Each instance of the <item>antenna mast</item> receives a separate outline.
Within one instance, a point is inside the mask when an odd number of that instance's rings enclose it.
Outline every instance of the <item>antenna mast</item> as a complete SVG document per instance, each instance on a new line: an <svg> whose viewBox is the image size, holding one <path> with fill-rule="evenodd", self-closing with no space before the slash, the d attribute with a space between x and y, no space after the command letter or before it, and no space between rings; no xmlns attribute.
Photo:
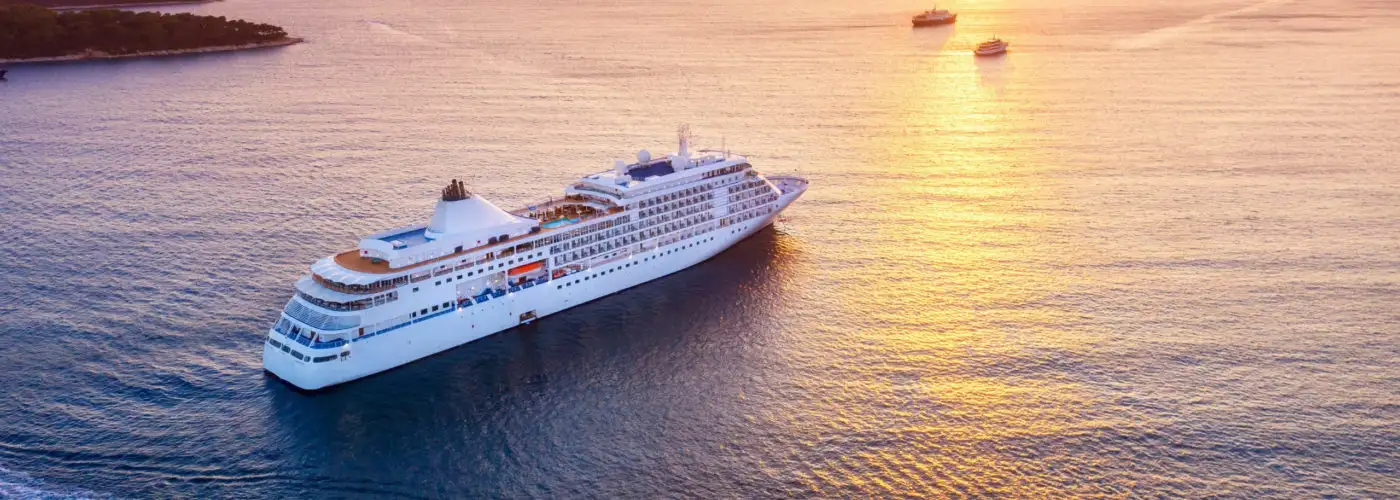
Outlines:
<svg viewBox="0 0 1400 500"><path fill-rule="evenodd" d="M681 124L678 129L679 149L677 155L684 157L689 157L689 153L688 149L690 136L690 130L688 124Z"/></svg>

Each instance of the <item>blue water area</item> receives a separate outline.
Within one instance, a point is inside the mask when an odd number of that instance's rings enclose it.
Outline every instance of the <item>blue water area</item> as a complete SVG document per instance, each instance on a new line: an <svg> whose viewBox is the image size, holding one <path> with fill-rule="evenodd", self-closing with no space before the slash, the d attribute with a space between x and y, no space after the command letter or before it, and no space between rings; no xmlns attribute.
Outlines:
<svg viewBox="0 0 1400 500"><path fill-rule="evenodd" d="M391 242L399 241L410 247L428 242L426 235L426 227L416 229L380 238L378 238L382 241L393 243Z"/></svg>
<svg viewBox="0 0 1400 500"><path fill-rule="evenodd" d="M552 229L569 225L576 223L580 220L576 218L563 218L557 220L542 224L541 223L541 227L548 229Z"/></svg>
<svg viewBox="0 0 1400 500"><path fill-rule="evenodd" d="M1400 489L1400 231L1400 18L1391 2L1242 0L959 2L957 25L914 30L908 17L927 6L813 1L609 2L237 0L168 9L274 23L310 42L272 50L129 61L13 67L0 88L0 480L1 497L232 498L1393 498ZM269 331L311 264L384 229L424 224L451 178L502 208L562 197L564 188L638 150L674 151L677 122L689 122L696 145L741 151L761 173L809 178L808 191L768 229L696 267L362 381L307 395L265 375L259 361ZM971 49L994 34L1012 44L1005 57L979 61Z"/></svg>

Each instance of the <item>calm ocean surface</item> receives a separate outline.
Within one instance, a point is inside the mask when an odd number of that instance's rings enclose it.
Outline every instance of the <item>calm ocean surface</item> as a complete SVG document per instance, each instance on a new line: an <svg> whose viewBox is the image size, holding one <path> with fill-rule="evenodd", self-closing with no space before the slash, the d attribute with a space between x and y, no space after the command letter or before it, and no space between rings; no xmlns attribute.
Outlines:
<svg viewBox="0 0 1400 500"><path fill-rule="evenodd" d="M1050 496L1396 497L1400 489L1400 6L1389 0L987 0L940 4L961 14L956 27L910 30L907 16L930 5L912 0L639 1L233 0L172 9L275 23L310 43L276 50L168 59L15 67L0 88L0 352L0 496L542 498ZM710 263L330 392L302 395L261 372L263 336L310 263L376 230L425 221L438 190L452 177L504 207L539 198L640 149L670 150L678 123L691 123L699 142L749 154L760 171L808 175L813 188L773 226ZM994 34L1010 40L1012 53L997 61L973 61L969 47Z"/></svg>

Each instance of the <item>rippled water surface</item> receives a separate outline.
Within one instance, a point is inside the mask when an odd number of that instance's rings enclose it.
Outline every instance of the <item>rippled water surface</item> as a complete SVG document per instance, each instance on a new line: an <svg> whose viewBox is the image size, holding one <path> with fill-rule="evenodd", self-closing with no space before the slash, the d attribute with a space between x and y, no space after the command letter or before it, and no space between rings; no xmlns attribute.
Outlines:
<svg viewBox="0 0 1400 500"><path fill-rule="evenodd" d="M795 1L605 2L231 0L179 10L277 23L310 43L276 50L170 59L15 67L0 93L0 495L165 496L637 497L1101 496L1386 497L1400 493L1400 83L1400 10L1392 1L1184 0L960 0L956 27L911 30L906 23L918 2ZM666 150L682 121L705 143L749 154L761 171L807 175L813 186L773 227L701 266L375 377L312 396L292 391L260 370L260 341L307 265L371 232L427 219L436 191L453 176L504 207L560 192L566 182L643 148ZM1012 43L1005 58L976 62L969 48L996 33Z"/></svg>

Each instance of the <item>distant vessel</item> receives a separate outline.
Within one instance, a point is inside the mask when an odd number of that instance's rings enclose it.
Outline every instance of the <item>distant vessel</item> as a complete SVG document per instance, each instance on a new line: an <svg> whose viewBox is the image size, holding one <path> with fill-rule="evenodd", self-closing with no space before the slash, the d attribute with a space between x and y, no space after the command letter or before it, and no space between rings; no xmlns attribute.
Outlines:
<svg viewBox="0 0 1400 500"><path fill-rule="evenodd" d="M509 213L468 190L456 179L443 190L429 223L384 231L360 240L358 248L320 259L295 284L295 292L264 341L263 366L269 372L301 389L314 390L375 374L690 267L708 259L767 226L808 188L805 178L761 175L740 155L688 152L688 130L683 127L678 152L656 160L644 149L631 165L617 159L613 169L585 176L564 190L563 196L540 201Z"/></svg>
<svg viewBox="0 0 1400 500"><path fill-rule="evenodd" d="M974 50L975 56L990 56L1006 53L1009 44L998 38L995 37L990 40L980 43Z"/></svg>
<svg viewBox="0 0 1400 500"><path fill-rule="evenodd" d="M951 24L956 21L957 15L945 10L935 8L916 15L912 19L913 25L917 27Z"/></svg>

